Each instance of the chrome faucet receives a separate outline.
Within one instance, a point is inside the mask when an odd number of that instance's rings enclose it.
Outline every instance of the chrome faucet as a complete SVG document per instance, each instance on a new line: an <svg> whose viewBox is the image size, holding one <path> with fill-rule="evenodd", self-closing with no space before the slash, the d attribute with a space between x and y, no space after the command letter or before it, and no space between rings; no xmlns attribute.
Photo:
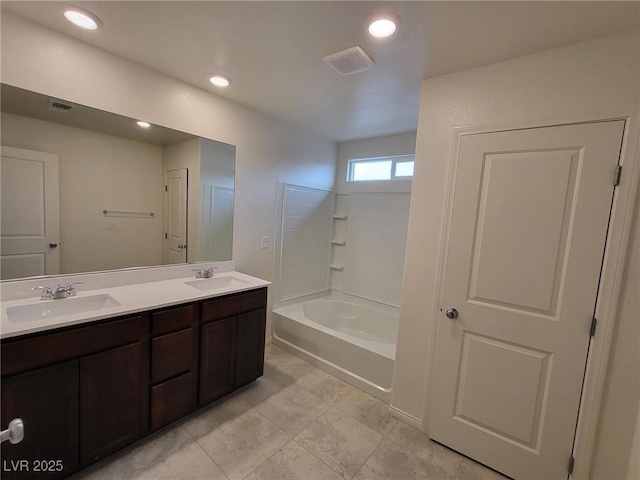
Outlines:
<svg viewBox="0 0 640 480"><path fill-rule="evenodd" d="M85 282L75 282L73 283L69 283L65 285L44 286L33 287L31 290L42 290L41 300L60 299L76 296L77 294L75 287L75 285L83 284Z"/></svg>
<svg viewBox="0 0 640 480"><path fill-rule="evenodd" d="M201 269L199 268L193 269L192 271L196 272L195 277L196 279L207 278L212 278L214 275L214 269L217 269L217 267L213 266L210 267Z"/></svg>

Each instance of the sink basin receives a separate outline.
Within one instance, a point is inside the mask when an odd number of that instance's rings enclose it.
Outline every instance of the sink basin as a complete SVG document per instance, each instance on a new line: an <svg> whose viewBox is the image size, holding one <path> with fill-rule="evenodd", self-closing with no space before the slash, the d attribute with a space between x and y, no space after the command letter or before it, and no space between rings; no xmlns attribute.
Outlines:
<svg viewBox="0 0 640 480"><path fill-rule="evenodd" d="M22 306L10 307L6 310L8 320L12 323L21 323L45 319L67 315L70 315L120 306L121 304L109 295L104 294L90 296L76 297L41 302Z"/></svg>
<svg viewBox="0 0 640 480"><path fill-rule="evenodd" d="M217 276L205 279L201 279L185 282L185 284L193 288L203 291L207 291L224 289L239 288L243 287L249 284L249 282L243 279L241 279L232 275L227 275L225 276Z"/></svg>

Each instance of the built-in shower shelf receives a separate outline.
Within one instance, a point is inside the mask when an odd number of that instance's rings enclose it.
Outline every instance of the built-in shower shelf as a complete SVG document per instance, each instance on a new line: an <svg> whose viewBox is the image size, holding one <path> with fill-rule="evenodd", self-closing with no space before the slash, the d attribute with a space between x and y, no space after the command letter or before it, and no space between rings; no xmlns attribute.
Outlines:
<svg viewBox="0 0 640 480"><path fill-rule="evenodd" d="M337 215L333 215L333 219L338 220L345 220L349 217L346 215L341 215L335 214Z"/></svg>
<svg viewBox="0 0 640 480"><path fill-rule="evenodd" d="M340 271L344 270L344 265L340 264L330 264L330 269Z"/></svg>
<svg viewBox="0 0 640 480"><path fill-rule="evenodd" d="M346 245L346 240L338 239L333 239L331 242L331 244L336 245Z"/></svg>

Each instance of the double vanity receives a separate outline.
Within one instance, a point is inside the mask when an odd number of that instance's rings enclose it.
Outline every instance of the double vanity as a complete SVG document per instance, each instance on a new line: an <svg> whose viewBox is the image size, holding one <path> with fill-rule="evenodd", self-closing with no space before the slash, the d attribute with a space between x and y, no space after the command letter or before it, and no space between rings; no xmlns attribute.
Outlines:
<svg viewBox="0 0 640 480"><path fill-rule="evenodd" d="M17 417L24 422L24 440L14 444L9 441L2 442L2 477L7 479L64 478L85 467L253 381L263 373L268 282L236 272L225 272L209 278L182 277L88 290L88 280L77 295L55 300L44 300L34 297L3 301L1 358L2 392L2 429L6 428Z"/></svg>

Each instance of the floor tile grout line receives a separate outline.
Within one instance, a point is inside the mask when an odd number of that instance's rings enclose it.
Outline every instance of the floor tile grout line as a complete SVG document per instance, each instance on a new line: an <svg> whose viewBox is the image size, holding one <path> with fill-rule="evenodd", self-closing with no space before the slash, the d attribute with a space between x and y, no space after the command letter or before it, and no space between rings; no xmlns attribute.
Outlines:
<svg viewBox="0 0 640 480"><path fill-rule="evenodd" d="M194 442L207 457L208 457L224 476L227 480L229 480L229 478L225 471L223 470L221 466L217 464L217 463L205 449L200 444L195 438Z"/></svg>
<svg viewBox="0 0 640 480"><path fill-rule="evenodd" d="M292 442L295 442L294 438L290 437L288 442L277 450L266 459L257 466L246 475L241 479L244 480L257 470L268 461L285 448Z"/></svg>
<svg viewBox="0 0 640 480"><path fill-rule="evenodd" d="M339 477L344 478L344 476L337 471L330 465L327 463L321 458L316 455L313 451L309 450L306 446L299 442L294 438L293 441L294 441L302 448L326 466L332 471L336 473Z"/></svg>

